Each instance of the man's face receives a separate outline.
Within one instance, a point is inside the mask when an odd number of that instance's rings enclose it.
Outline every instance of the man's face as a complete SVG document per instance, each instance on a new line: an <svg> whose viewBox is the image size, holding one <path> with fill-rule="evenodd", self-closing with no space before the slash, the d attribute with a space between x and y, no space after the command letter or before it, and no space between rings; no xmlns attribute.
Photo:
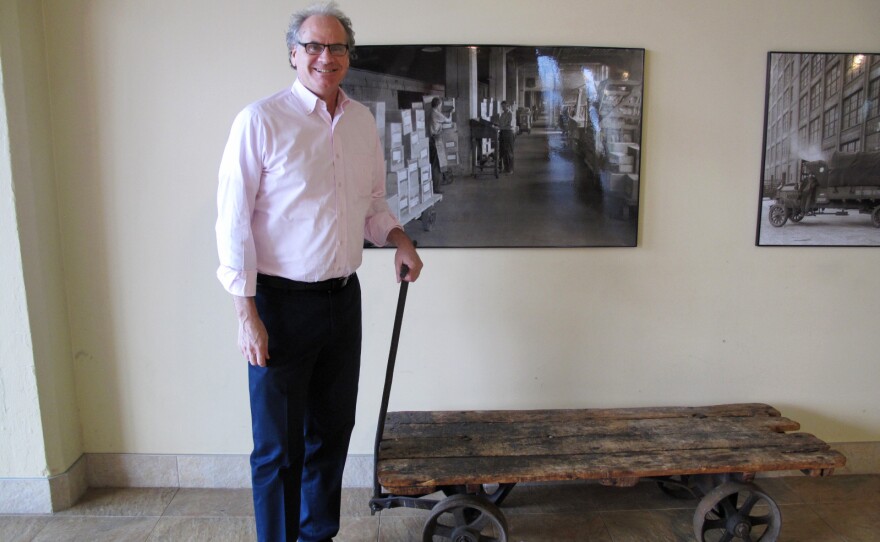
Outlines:
<svg viewBox="0 0 880 542"><path fill-rule="evenodd" d="M309 55L301 45L296 45L292 51L292 63L296 66L297 76L303 85L326 102L331 102L336 96L340 84L346 75L349 64L349 55L339 56L332 56L327 46L320 55ZM305 20L300 29L298 38L301 43L342 44L348 43L345 31L341 24L334 16L316 15Z"/></svg>

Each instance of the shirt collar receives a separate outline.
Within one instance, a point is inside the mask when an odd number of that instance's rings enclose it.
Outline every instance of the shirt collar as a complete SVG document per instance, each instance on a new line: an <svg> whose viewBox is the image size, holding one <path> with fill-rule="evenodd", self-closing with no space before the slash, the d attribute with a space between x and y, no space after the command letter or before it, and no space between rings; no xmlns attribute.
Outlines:
<svg viewBox="0 0 880 542"><path fill-rule="evenodd" d="M311 114L316 109L318 102L325 103L320 98L302 84L299 79L296 79L291 88L292 93L300 102L304 107L307 114ZM340 87L338 98L337 109L340 113L344 111L346 106L351 100L345 92Z"/></svg>

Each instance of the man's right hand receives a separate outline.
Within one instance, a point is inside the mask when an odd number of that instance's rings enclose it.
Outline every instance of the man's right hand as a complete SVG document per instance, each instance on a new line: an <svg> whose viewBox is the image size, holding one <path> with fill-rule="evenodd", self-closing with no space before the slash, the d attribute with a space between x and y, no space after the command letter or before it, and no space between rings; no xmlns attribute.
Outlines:
<svg viewBox="0 0 880 542"><path fill-rule="evenodd" d="M268 333L258 314L255 302L253 297L234 296L236 312L239 320L239 335L238 340L240 350L250 364L254 366L266 367L266 361L269 357L268 352Z"/></svg>

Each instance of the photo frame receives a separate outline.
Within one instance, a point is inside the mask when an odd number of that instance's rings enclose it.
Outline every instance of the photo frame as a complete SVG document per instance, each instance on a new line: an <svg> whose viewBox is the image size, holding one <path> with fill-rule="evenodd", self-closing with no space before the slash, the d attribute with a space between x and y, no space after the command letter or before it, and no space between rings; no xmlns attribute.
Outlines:
<svg viewBox="0 0 880 542"><path fill-rule="evenodd" d="M376 118L387 166L386 199L409 235L423 248L534 247L637 247L640 184L644 49L566 46L482 45L370 45L356 47L342 88L351 97L369 106Z"/></svg>
<svg viewBox="0 0 880 542"><path fill-rule="evenodd" d="M756 242L757 246L880 246L880 53L769 52L768 56L761 182Z"/></svg>

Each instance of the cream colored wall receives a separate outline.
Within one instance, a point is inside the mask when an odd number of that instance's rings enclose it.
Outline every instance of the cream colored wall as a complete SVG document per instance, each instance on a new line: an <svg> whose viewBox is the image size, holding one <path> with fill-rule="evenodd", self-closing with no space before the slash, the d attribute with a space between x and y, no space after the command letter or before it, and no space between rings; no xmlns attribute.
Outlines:
<svg viewBox="0 0 880 542"><path fill-rule="evenodd" d="M38 398L32 350L33 343L28 323L27 301L24 286L17 216L15 207L6 101L0 99L0 257L4 261L0 268L0 281L4 286L0 291L0 327L3 331L3 339L0 343L0 435L0 478L40 476L45 463L38 405ZM0 89L0 96L5 97L6 69L9 62L5 56L0 58L0 79L4 84ZM7 49L0 43L0 55Z"/></svg>
<svg viewBox="0 0 880 542"><path fill-rule="evenodd" d="M2 63L3 91L1 129L3 134L0 199L2 278L0 326L3 332L0 356L0 477L44 477L65 471L82 453L70 348L52 154L46 55L40 2L1 0L0 5L0 59Z"/></svg>
<svg viewBox="0 0 880 542"><path fill-rule="evenodd" d="M880 415L877 318L880 253L874 249L758 248L754 246L760 170L767 51L880 51L880 10L876 1L745 0L463 1L389 0L341 4L354 21L359 43L489 43L591 45L647 48L639 247L634 249L423 250L426 270L410 291L391 409L455 409L601 407L765 401L802 422L805 429L831 441L880 441ZM217 164L233 117L243 105L291 84L283 41L288 14L300 4L277 0L258 3L208 0L44 0L70 325L85 451L147 453L247 453L251 449L245 366L236 350L236 327L231 300L214 278L216 262L213 229ZM390 251L369 251L360 275L365 288L365 333L360 410L351 452L370 454L396 297Z"/></svg>

